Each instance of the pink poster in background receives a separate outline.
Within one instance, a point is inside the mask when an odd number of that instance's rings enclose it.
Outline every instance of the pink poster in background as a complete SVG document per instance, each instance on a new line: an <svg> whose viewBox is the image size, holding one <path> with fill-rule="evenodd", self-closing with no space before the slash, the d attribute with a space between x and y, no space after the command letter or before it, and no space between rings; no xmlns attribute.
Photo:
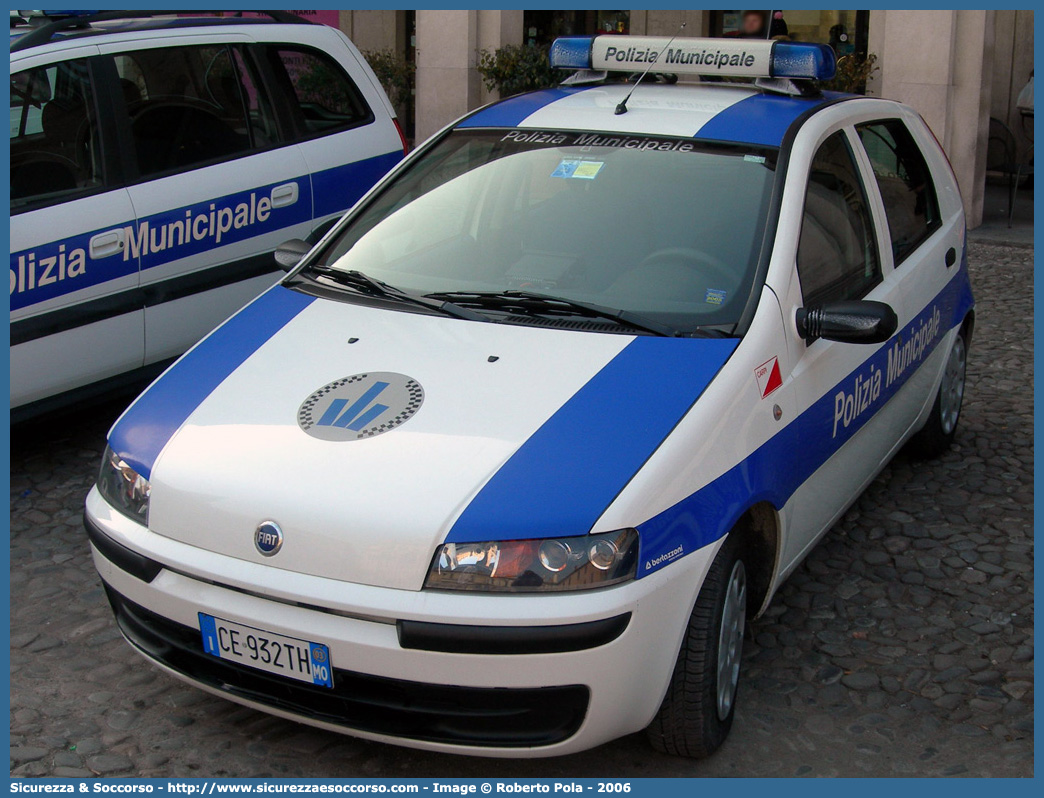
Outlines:
<svg viewBox="0 0 1044 798"><path fill-rule="evenodd" d="M302 17L314 23L326 25L337 28L339 25L339 10L286 10L289 12ZM256 17L265 15L254 12L244 12L244 16Z"/></svg>
<svg viewBox="0 0 1044 798"><path fill-rule="evenodd" d="M327 25L335 28L339 27L339 10L285 10L302 17L314 23ZM245 11L241 13L243 17L262 17L266 15L256 12ZM182 12L177 16L187 17L195 15L189 12ZM212 12L222 16L225 12Z"/></svg>
<svg viewBox="0 0 1044 798"><path fill-rule="evenodd" d="M339 23L339 10L291 10L291 12L303 17L313 22L334 27L338 27Z"/></svg>

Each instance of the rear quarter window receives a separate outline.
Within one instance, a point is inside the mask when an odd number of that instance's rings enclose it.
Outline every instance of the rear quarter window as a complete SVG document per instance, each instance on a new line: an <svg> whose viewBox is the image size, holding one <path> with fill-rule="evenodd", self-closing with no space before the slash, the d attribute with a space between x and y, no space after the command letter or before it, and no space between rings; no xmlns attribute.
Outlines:
<svg viewBox="0 0 1044 798"><path fill-rule="evenodd" d="M884 205L895 264L899 264L940 226L941 220L936 191L928 165L917 143L903 122L896 119L865 124L857 127L859 138L869 158Z"/></svg>
<svg viewBox="0 0 1044 798"><path fill-rule="evenodd" d="M297 45L274 44L264 46L264 54L276 85L275 89L284 102L294 122L298 138L310 138L339 132L370 123L374 120L374 115L355 84L342 67L330 56L313 49Z"/></svg>

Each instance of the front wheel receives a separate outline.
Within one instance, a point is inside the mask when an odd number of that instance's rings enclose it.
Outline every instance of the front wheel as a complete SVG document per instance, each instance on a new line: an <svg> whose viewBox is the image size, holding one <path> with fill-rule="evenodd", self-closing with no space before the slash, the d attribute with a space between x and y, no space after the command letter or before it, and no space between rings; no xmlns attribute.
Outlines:
<svg viewBox="0 0 1044 798"><path fill-rule="evenodd" d="M923 429L912 437L910 443L911 450L915 455L925 458L931 458L939 456L951 446L955 437L964 397L966 380L967 343L963 328L958 334L950 351L932 411Z"/></svg>
<svg viewBox="0 0 1044 798"><path fill-rule="evenodd" d="M668 754L696 758L707 757L721 745L729 733L734 715L745 626L748 589L747 572L741 553L738 536L730 534L715 557L692 611L671 680L659 711L646 731L653 748Z"/></svg>

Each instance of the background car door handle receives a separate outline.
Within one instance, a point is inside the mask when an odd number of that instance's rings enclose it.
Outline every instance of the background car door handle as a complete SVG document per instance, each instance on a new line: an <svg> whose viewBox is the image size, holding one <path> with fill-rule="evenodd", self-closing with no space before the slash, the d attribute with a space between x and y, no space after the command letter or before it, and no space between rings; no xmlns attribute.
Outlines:
<svg viewBox="0 0 1044 798"><path fill-rule="evenodd" d="M295 181L291 183L285 184L273 188L270 194L272 208L283 207L294 204L298 198L298 185Z"/></svg>
<svg viewBox="0 0 1044 798"><path fill-rule="evenodd" d="M957 255L955 248L952 247L948 249L945 255L945 263L947 268L952 267L956 261Z"/></svg>
<svg viewBox="0 0 1044 798"><path fill-rule="evenodd" d="M89 241L89 255L91 259L95 260L107 257L123 252L125 244L125 236L123 228L106 231L92 236Z"/></svg>

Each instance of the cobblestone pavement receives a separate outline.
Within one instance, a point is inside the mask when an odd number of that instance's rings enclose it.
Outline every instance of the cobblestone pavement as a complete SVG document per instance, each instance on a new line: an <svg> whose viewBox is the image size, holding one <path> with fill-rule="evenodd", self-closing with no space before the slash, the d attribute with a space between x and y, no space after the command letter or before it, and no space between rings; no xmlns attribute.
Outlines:
<svg viewBox="0 0 1044 798"><path fill-rule="evenodd" d="M971 260L979 312L971 355L968 392L957 444L945 457L928 464L899 455L779 592L765 617L754 625L745 650L743 682L732 737L711 760L694 762L657 755L638 734L578 755L551 760L499 761L438 755L361 741L270 717L191 689L144 664L119 637L93 570L81 521L82 500L94 478L108 424L119 408L111 405L86 417L15 432L11 478L12 660L11 768L20 775L289 776L452 776L925 775L1028 776L1033 774L1032 487L1032 250L975 244Z"/></svg>

